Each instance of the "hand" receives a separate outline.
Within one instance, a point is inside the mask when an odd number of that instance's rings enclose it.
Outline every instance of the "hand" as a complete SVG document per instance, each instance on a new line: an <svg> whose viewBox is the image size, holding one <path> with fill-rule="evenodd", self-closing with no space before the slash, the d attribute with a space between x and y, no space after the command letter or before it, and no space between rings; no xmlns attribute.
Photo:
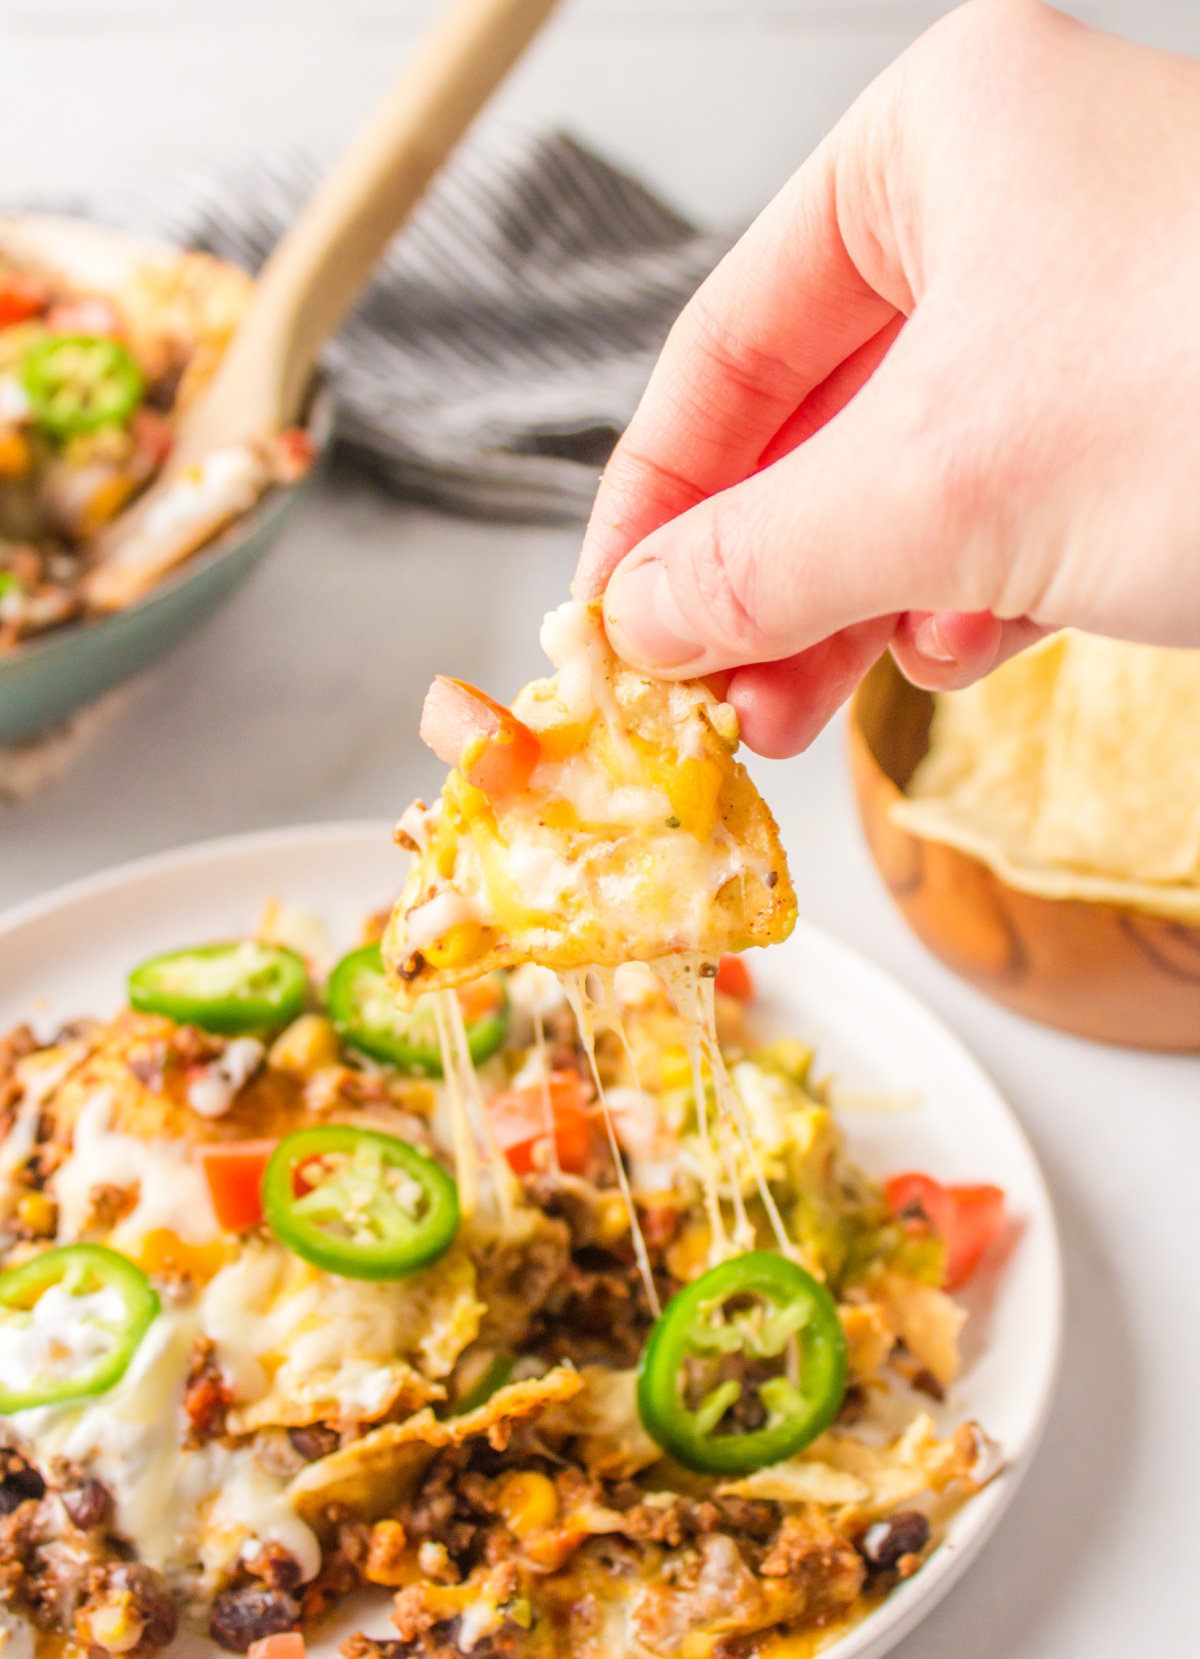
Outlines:
<svg viewBox="0 0 1200 1659"><path fill-rule="evenodd" d="M576 594L604 594L607 631L624 659L672 678L723 673L749 746L773 756L804 748L887 645L911 679L937 689L964 684L1051 629L1068 625L1128 639L1200 647L1200 65L1090 30L1031 0L977 0L940 21L868 89L700 289L676 322L639 408L604 474L581 557Z"/></svg>

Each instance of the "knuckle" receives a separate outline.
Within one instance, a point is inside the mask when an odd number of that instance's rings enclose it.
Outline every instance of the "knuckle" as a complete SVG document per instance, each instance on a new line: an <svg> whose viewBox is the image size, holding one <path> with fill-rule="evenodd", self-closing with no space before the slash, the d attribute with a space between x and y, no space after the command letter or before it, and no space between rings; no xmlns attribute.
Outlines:
<svg viewBox="0 0 1200 1659"><path fill-rule="evenodd" d="M714 497L698 517L697 532L690 550L690 575L697 607L705 620L705 631L714 642L740 660L753 661L777 654L766 619L769 614L769 591L760 539L748 533L743 510L727 496Z"/></svg>

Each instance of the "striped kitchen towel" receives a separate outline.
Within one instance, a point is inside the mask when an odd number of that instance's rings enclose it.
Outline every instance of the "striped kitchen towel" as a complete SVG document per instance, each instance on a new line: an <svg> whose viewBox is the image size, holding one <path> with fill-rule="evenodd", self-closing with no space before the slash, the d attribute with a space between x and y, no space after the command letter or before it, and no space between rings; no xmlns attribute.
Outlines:
<svg viewBox="0 0 1200 1659"><path fill-rule="evenodd" d="M635 406L672 320L733 238L700 231L633 178L565 134L517 135L490 130L464 146L389 250L373 286L324 357L339 398L339 436L362 452L397 491L451 508L497 518L559 522L586 518L604 460ZM203 249L256 271L319 177L316 165L293 157L176 173L71 203L71 209L128 230Z"/></svg>

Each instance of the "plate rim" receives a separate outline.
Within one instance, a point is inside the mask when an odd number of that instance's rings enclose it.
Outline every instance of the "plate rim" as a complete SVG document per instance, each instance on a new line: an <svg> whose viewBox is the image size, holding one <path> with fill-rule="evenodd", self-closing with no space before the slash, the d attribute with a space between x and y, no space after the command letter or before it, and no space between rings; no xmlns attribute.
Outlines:
<svg viewBox="0 0 1200 1659"><path fill-rule="evenodd" d="M1045 1174L1026 1130L1001 1090L961 1037L902 982L854 946L801 917L796 931L842 959L844 966L867 977L914 1010L928 1031L952 1052L955 1063L974 1071L998 1104L1025 1159L1041 1211L1050 1276L1046 1286L1048 1352L1031 1422L1019 1451L1007 1459L1001 1472L963 1511L963 1536L944 1542L917 1576L899 1588L848 1632L820 1652L834 1659L880 1659L930 1614L984 1548L1014 1498L1039 1449L1054 1402L1060 1373L1064 1333L1065 1278L1060 1229ZM185 870L190 866L284 847L295 848L358 838L376 842L391 835L391 821L376 816L267 827L199 840L134 858L68 881L0 912L0 945L11 933L73 904L145 879Z"/></svg>

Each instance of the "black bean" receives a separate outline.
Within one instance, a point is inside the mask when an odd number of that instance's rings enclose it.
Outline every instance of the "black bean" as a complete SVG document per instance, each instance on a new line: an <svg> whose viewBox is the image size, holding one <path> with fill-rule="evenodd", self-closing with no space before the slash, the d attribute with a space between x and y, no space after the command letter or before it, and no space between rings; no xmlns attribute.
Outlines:
<svg viewBox="0 0 1200 1659"><path fill-rule="evenodd" d="M107 1489L100 1481L92 1479L86 1481L76 1488L61 1493L63 1505L72 1523L81 1530L86 1531L99 1526L108 1518L111 1510L111 1496Z"/></svg>
<svg viewBox="0 0 1200 1659"><path fill-rule="evenodd" d="M40 1473L17 1453L8 1451L0 1453L0 1516L11 1514L23 1503L30 1500L40 1500L46 1492L46 1484Z"/></svg>
<svg viewBox="0 0 1200 1659"><path fill-rule="evenodd" d="M903 1556L920 1554L930 1539L930 1525L926 1516L918 1511L903 1511L871 1525L862 1536L858 1548L871 1568L878 1570L893 1570Z"/></svg>
<svg viewBox="0 0 1200 1659"><path fill-rule="evenodd" d="M162 1573L142 1562L118 1563L109 1569L107 1582L110 1587L130 1592L137 1610L144 1622L144 1628L139 1646L139 1650L166 1648L175 1637L177 1626L177 1610L175 1601Z"/></svg>
<svg viewBox="0 0 1200 1659"><path fill-rule="evenodd" d="M308 1462L315 1461L328 1455L338 1448L340 1438L338 1431L321 1422L289 1429L288 1436L293 1448Z"/></svg>
<svg viewBox="0 0 1200 1659"><path fill-rule="evenodd" d="M219 1595L214 1605L208 1632L214 1641L235 1652L246 1652L254 1642L273 1634L280 1634L297 1628L300 1615L300 1606L291 1595L279 1590L260 1588L248 1588Z"/></svg>

